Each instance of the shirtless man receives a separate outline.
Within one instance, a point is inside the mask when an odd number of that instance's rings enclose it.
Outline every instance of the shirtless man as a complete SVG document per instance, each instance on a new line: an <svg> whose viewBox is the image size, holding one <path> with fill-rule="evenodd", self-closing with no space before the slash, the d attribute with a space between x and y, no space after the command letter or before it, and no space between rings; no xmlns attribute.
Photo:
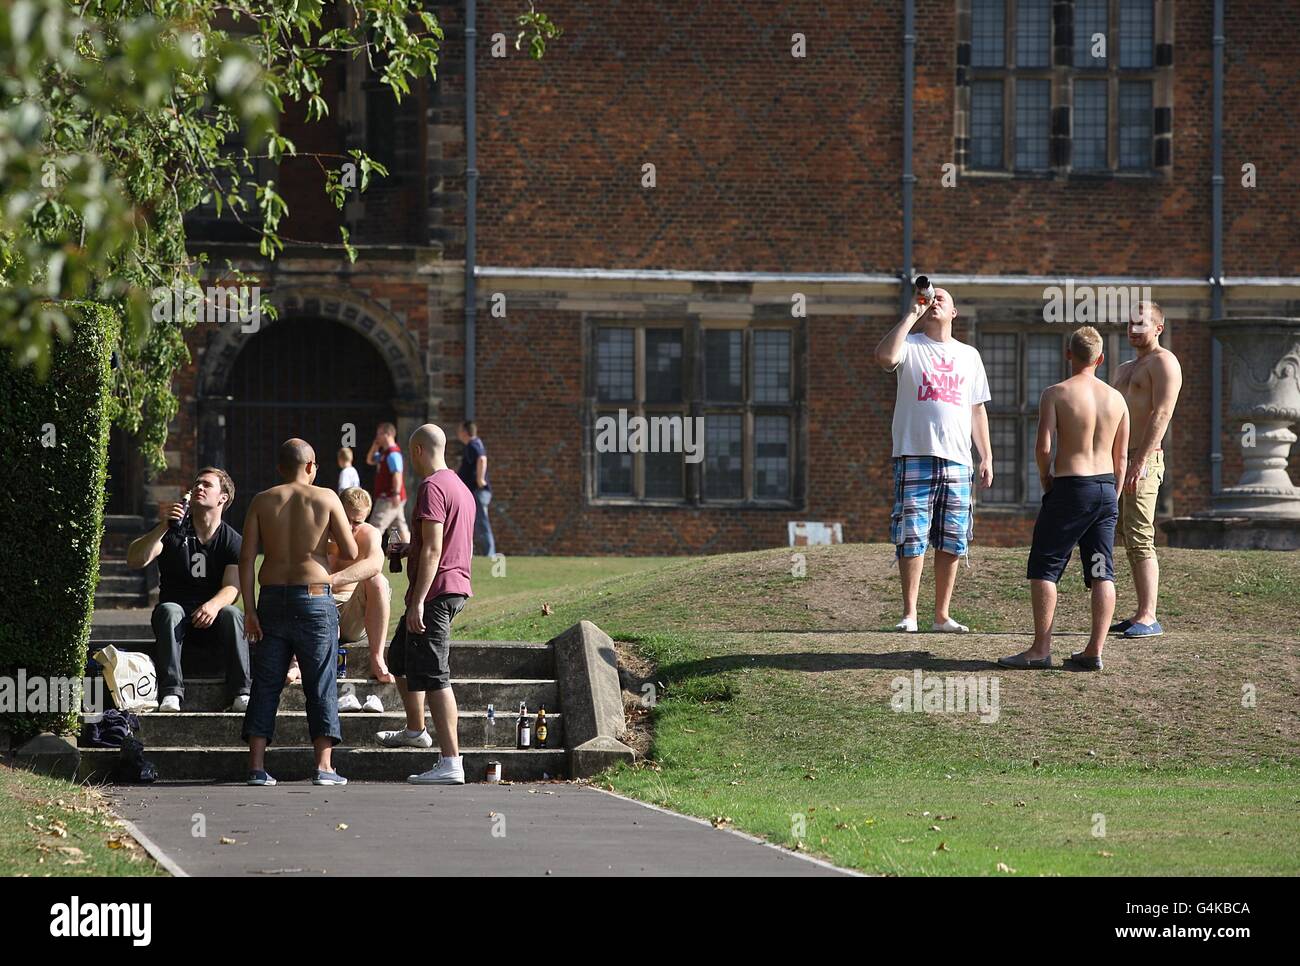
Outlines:
<svg viewBox="0 0 1300 966"><path fill-rule="evenodd" d="M340 557L336 544L330 542L328 562L332 575L334 597L339 609L340 641L346 643L359 641L363 632L368 640L371 677L383 683L393 683L395 679L384 663L383 652L390 614L391 586L382 571L383 555L380 532L365 521L371 510L372 501L366 490L358 486L342 490L340 497L360 554L355 560Z"/></svg>
<svg viewBox="0 0 1300 966"><path fill-rule="evenodd" d="M347 784L331 767L332 747L341 740L337 701L338 611L331 592L331 575L327 566L327 545L332 536L343 558L356 559L360 554L339 497L331 490L312 486L318 467L312 447L296 437L281 444L277 467L284 482L254 496L246 516L239 566L240 585L249 607L245 619L246 636L253 649L252 688L242 734L250 749L250 785L275 785L263 766L265 750L274 733L276 713L287 670L295 655L301 667L309 726L316 757L315 785ZM254 573L259 544L265 555L257 580L262 590L254 597Z"/></svg>
<svg viewBox="0 0 1300 966"><path fill-rule="evenodd" d="M1132 428L1132 447L1120 501L1119 534L1124 543L1133 574L1137 598L1134 615L1111 626L1110 631L1131 638L1160 636L1164 632L1156 617L1159 577L1159 567L1155 549L1155 518L1158 493L1165 474L1162 441L1174 411L1182 384L1181 366L1173 353L1159 345L1159 338L1166 325L1163 312L1154 301L1139 304L1128 330L1129 343L1137 350L1137 358L1118 367L1113 386L1125 396Z"/></svg>
<svg viewBox="0 0 1300 966"><path fill-rule="evenodd" d="M1101 652L1115 605L1113 545L1117 515L1117 481L1124 479L1129 432L1128 411L1121 394L1096 378L1096 368L1103 360L1101 335L1091 326L1073 332L1067 350L1072 376L1042 392L1035 455L1044 497L1036 523L1027 571L1031 586L1035 626L1034 642L1027 651L998 660L999 665L1015 669L1050 668L1052 637L1058 582L1077 543L1080 551L1085 583L1091 590L1092 629L1088 646L1068 659L1075 667L1096 672L1102 669ZM1052 471L1053 436L1056 443L1055 476Z"/></svg>

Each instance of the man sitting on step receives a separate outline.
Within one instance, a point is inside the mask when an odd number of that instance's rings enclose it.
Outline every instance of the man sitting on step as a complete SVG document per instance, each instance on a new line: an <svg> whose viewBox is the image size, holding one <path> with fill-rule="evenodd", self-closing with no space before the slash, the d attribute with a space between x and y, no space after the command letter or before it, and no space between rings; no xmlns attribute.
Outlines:
<svg viewBox="0 0 1300 966"><path fill-rule="evenodd" d="M370 676L383 683L392 683L395 679L385 665L383 652L390 614L391 586L382 570L383 556L380 531L365 521L371 510L372 502L369 493L361 487L351 487L339 494L359 551L358 559L347 559L339 556L337 546L331 541L328 564L332 574L334 597L339 609L340 643L355 643L366 637L369 646Z"/></svg>
<svg viewBox="0 0 1300 966"><path fill-rule="evenodd" d="M129 566L141 570L156 559L159 566L159 603L151 614L162 712L178 712L184 697L182 645L219 646L225 657L226 702L232 711L246 711L250 689L249 653L244 631L244 615L235 604L239 595L238 562L242 544L240 534L222 520L222 512L233 503L235 489L230 476L221 469L210 467L199 470L192 486L190 503L161 502L159 525L130 544L126 558Z"/></svg>

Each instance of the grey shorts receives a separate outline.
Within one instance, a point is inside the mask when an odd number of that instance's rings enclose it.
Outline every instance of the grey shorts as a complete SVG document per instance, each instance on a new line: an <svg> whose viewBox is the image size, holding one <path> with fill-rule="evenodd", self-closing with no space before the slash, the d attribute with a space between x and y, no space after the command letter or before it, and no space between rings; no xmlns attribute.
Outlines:
<svg viewBox="0 0 1300 966"><path fill-rule="evenodd" d="M408 633L405 617L401 620L389 649L387 660L389 670L396 676L405 677L408 691L436 691L450 687L449 651L451 622L464 606L467 599L464 595L448 594L424 601L423 618L425 630L422 634Z"/></svg>

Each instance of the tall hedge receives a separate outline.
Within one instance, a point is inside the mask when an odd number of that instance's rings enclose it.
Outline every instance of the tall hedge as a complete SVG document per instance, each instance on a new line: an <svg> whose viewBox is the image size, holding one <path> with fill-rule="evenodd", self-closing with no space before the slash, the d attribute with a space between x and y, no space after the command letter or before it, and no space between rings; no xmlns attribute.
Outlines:
<svg viewBox="0 0 1300 966"><path fill-rule="evenodd" d="M56 341L48 376L40 382L31 367L16 368L7 350L0 349L0 440L7 484L0 510L0 673L14 678L23 667L28 676L79 677L84 671L98 572L103 520L111 393L111 353L120 329L117 314L101 304L80 303L71 315L72 338ZM4 714L3 726L17 743L41 731L65 733L76 728L76 709L69 713Z"/></svg>

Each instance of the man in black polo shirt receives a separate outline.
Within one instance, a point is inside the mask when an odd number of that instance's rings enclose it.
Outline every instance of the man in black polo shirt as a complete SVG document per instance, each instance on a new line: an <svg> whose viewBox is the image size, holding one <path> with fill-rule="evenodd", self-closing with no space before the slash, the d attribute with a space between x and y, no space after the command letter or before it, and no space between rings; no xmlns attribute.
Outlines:
<svg viewBox="0 0 1300 966"><path fill-rule="evenodd" d="M487 556L494 559L497 554L488 509L491 501L492 491L487 479L487 456L484 444L477 434L477 427L475 421L464 421L458 433L458 438L464 447L461 464L457 472L458 476L475 497L477 509L474 527L474 541L484 545Z"/></svg>
<svg viewBox="0 0 1300 966"><path fill-rule="evenodd" d="M134 541L128 551L128 566L139 569L158 559L160 580L159 603L152 614L161 711L179 711L184 692L181 654L184 643L220 646L225 655L227 701L235 713L247 710L250 681L249 655L242 612L235 605L239 595L238 562L242 544L241 535L221 519L223 511L233 503L234 484L224 470L210 467L199 470L193 485L187 514L183 503L163 503L160 522L153 530Z"/></svg>

